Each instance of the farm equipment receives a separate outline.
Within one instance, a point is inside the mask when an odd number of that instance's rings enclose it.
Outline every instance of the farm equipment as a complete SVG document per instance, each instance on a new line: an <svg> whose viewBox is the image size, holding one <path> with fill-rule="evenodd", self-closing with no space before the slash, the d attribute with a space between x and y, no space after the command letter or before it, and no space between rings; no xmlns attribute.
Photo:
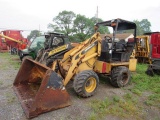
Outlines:
<svg viewBox="0 0 160 120"><path fill-rule="evenodd" d="M1 38L3 38L3 43L4 43L8 46L10 51L11 51L11 54L15 54L19 53L19 51L26 48L27 46L28 40L21 35L21 31L17 30L4 30L6 31L1 31L1 35L0 33Z"/></svg>
<svg viewBox="0 0 160 120"><path fill-rule="evenodd" d="M54 33L50 32L46 34L46 39L44 43L44 47L43 48L39 50L37 57L35 60L41 63L46 64L46 66L51 67L54 60L61 59L63 58L64 53L65 53L77 45L77 43L71 43L69 37L63 34L59 33Z"/></svg>
<svg viewBox="0 0 160 120"><path fill-rule="evenodd" d="M150 33L146 33L151 36L150 46L151 50L150 56L151 58L151 62L153 63L149 64L149 65L146 71L146 75L147 74L151 76L154 76L154 72L155 73L159 75L160 75L160 32L154 32Z"/></svg>
<svg viewBox="0 0 160 120"><path fill-rule="evenodd" d="M84 97L89 97L93 95L98 87L99 81L98 74L102 74L107 75L110 79L111 84L116 87L123 87L130 83L130 72L135 70L136 63L136 59L130 59L136 40L136 24L132 22L120 19L115 19L107 21L98 23L95 26L95 34L91 37L78 45L64 54L63 59L59 60L55 60L51 68L45 66L39 63L29 59L25 59L21 66L17 75L14 81L13 86L14 90L18 97L21 103L23 109L27 117L30 118L35 117L42 113L53 110L65 107L71 105L70 97L66 89L66 85L73 80L73 87L75 91L79 96ZM115 42L115 37L117 32L122 32L125 30L132 30L134 33L134 39L129 39L127 43L123 40L118 41L120 42ZM108 27L113 28L113 39L107 36L102 39L98 30L99 26ZM108 41L111 41L111 48L108 47Z"/></svg>
<svg viewBox="0 0 160 120"><path fill-rule="evenodd" d="M4 38L0 36L0 52L8 52L8 47ZM0 33L0 35L1 35L1 34Z"/></svg>
<svg viewBox="0 0 160 120"><path fill-rule="evenodd" d="M37 37L34 39L33 40L29 46L28 47L28 48L21 50L20 51L19 56L21 61L22 61L27 58L34 59L36 59L38 51L42 48L44 47L45 37L46 36L41 36Z"/></svg>
<svg viewBox="0 0 160 120"><path fill-rule="evenodd" d="M136 57L138 62L141 63L151 63L150 54L150 44L149 46L150 39L150 35L141 35L143 36L138 36L136 37L137 39L135 47L135 57Z"/></svg>

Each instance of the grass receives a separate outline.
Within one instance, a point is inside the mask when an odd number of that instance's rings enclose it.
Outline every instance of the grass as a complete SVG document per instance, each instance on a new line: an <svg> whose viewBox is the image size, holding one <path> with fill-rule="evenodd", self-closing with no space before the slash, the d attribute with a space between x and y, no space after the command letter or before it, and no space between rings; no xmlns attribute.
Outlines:
<svg viewBox="0 0 160 120"><path fill-rule="evenodd" d="M19 69L20 65L20 64L17 60L18 58L19 60L18 55L11 55L8 53L0 53L0 58L3 58L4 60L2 64L0 64L0 68L1 70L5 70L9 68L11 66L12 66L16 69ZM8 63L9 60L9 65Z"/></svg>
<svg viewBox="0 0 160 120"><path fill-rule="evenodd" d="M3 83L4 82L0 81L0 85L3 85Z"/></svg>
<svg viewBox="0 0 160 120"><path fill-rule="evenodd" d="M14 96L9 93L7 93L6 96L8 103L11 103L15 101L15 96Z"/></svg>
<svg viewBox="0 0 160 120"><path fill-rule="evenodd" d="M111 98L107 98L107 97L103 100L93 100L90 105L93 111L93 113L89 116L89 120L95 120L102 119L107 115L111 115L116 116L123 119L124 118L129 118L130 116L134 116L134 118L139 119L140 119L141 108L138 105L137 99L135 98L130 94L128 94L124 95L121 99L119 96L114 96Z"/></svg>
<svg viewBox="0 0 160 120"><path fill-rule="evenodd" d="M145 116L142 112L144 108L144 105L151 106L153 106L159 109L160 109L160 76L156 75L153 77L151 77L145 74L145 72L147 69L147 65L145 64L137 64L137 68L136 73L132 73L132 83L133 87L127 89L123 89L126 93L125 95L121 97L117 95L118 96L112 96L112 98L107 98L107 97L103 100L93 100L90 104L91 107L93 111L91 115L89 116L89 120L95 120L104 118L106 115L110 115L116 116L119 118L129 118L130 116L134 116L135 119L143 119L144 115ZM138 101L142 98L140 97L145 97L145 99L142 103ZM147 94L146 96L143 94Z"/></svg>
<svg viewBox="0 0 160 120"><path fill-rule="evenodd" d="M137 67L137 71L134 75L133 73L132 80L133 84L134 82L134 86L131 91L135 94L140 95L144 94L142 93L144 92L148 92L148 95L150 92L150 94L147 99L148 100L144 101L147 105L151 106L155 106L159 105L160 108L159 102L160 104L160 76L156 75L153 76L155 77L151 77L145 74L145 72L147 69L147 65L145 64L138 64Z"/></svg>

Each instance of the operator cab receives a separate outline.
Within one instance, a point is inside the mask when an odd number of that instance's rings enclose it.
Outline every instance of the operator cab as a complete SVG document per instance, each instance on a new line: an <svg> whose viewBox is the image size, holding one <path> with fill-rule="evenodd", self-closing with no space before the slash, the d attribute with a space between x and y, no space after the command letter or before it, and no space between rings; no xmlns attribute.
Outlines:
<svg viewBox="0 0 160 120"><path fill-rule="evenodd" d="M100 22L95 25L96 31L98 30L99 26L108 27L112 28L113 32L112 36L105 36L103 40L102 41L104 40L108 45L107 45L103 43L101 44L102 46L101 55L99 59L100 60L108 62L118 61L123 62L128 62L131 54L134 48L134 47L136 40L135 35L136 37L136 24L133 22L128 21L121 19L117 18L119 19L115 19L103 22ZM117 38L118 37L117 34L121 34L122 33L133 33L134 37L133 38L129 38L127 41L123 39ZM108 50L107 51L105 47L107 47Z"/></svg>
<svg viewBox="0 0 160 120"><path fill-rule="evenodd" d="M45 37L46 35L46 40L44 44L46 50L47 49L52 49L65 44L69 43L70 41L68 37L61 33L50 32L46 33Z"/></svg>

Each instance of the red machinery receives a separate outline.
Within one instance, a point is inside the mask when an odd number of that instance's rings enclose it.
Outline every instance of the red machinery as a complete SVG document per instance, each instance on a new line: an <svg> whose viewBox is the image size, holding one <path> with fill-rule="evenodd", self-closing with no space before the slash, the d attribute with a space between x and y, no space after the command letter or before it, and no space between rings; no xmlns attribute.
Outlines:
<svg viewBox="0 0 160 120"><path fill-rule="evenodd" d="M1 40L0 41L2 41L0 45L0 48L4 48L0 50L2 51L7 50L7 47L3 47L1 46L7 45L11 51L11 53L15 53L16 51L16 53L20 50L25 49L27 46L28 40L22 36L21 31L19 30L4 30L6 31L1 31L1 35L0 33L1 38L0 38Z"/></svg>
<svg viewBox="0 0 160 120"><path fill-rule="evenodd" d="M5 40L1 35L0 38L0 52L7 52L8 50L8 48Z"/></svg>
<svg viewBox="0 0 160 120"><path fill-rule="evenodd" d="M148 75L153 76L154 74L155 73L160 74L160 32L154 32L150 33L147 33L151 35L150 44L150 50L151 48L150 55L151 58L152 64L150 64L146 72Z"/></svg>

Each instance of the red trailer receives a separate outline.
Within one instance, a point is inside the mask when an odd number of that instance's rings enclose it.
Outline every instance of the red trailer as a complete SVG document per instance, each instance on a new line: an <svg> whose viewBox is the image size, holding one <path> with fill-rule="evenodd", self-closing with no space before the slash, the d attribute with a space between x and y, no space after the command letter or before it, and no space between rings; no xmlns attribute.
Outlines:
<svg viewBox="0 0 160 120"><path fill-rule="evenodd" d="M23 37L21 33L23 31L17 30L3 30L5 31L1 31L2 36L3 34L3 39L5 40L6 44L9 48L11 50L11 54L19 53L17 52L24 49L27 47L28 41L27 39Z"/></svg>
<svg viewBox="0 0 160 120"><path fill-rule="evenodd" d="M151 35L150 46L151 51L150 54L151 59L152 63L153 64L150 64L146 72L148 75L153 76L154 74L155 73L160 74L160 32L154 32L150 33L147 33Z"/></svg>
<svg viewBox="0 0 160 120"><path fill-rule="evenodd" d="M153 60L156 59L160 59L160 32L155 33L151 34L151 44L152 46L151 57Z"/></svg>

